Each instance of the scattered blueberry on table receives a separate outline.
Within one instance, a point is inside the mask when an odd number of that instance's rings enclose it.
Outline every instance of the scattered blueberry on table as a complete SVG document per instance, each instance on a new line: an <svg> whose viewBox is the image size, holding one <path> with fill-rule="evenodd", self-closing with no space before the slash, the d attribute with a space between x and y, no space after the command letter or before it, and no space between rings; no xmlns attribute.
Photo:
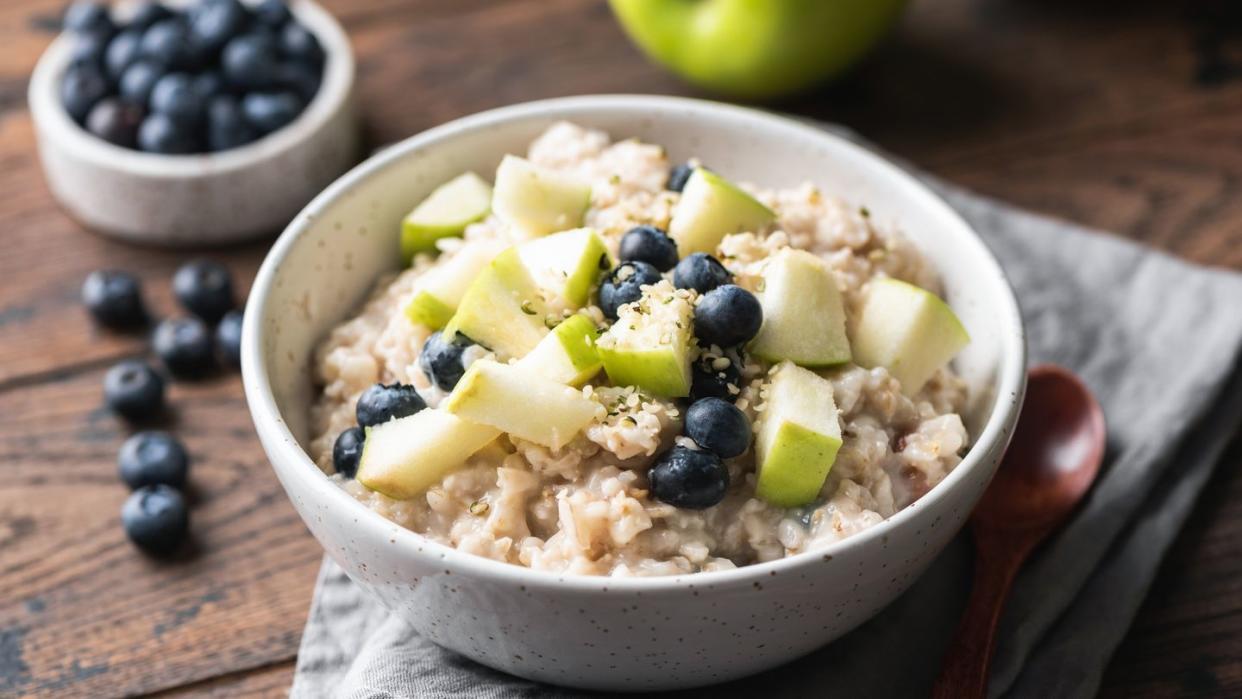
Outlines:
<svg viewBox="0 0 1242 699"><path fill-rule="evenodd" d="M125 418L134 421L149 420L158 415L163 408L165 388L163 378L148 364L139 360L125 360L114 366L106 372L104 379L104 398L108 407Z"/></svg>
<svg viewBox="0 0 1242 699"><path fill-rule="evenodd" d="M148 485L135 490L124 503L121 510L121 518L124 531L134 544L153 555L161 556L172 553L187 536L189 524L189 514L185 499L179 491L166 485Z"/></svg>
<svg viewBox="0 0 1242 699"><path fill-rule="evenodd" d="M82 302L95 320L104 326L117 329L134 328L147 322L147 314L143 300L140 282L135 276L126 272L114 270L101 270L90 273L84 281L81 293Z"/></svg>
<svg viewBox="0 0 1242 699"><path fill-rule="evenodd" d="M616 320L620 306L637 301L642 297L641 287L659 282L663 278L657 268L646 262L638 261L621 262L602 282L599 291L599 307L609 319Z"/></svg>
<svg viewBox="0 0 1242 699"><path fill-rule="evenodd" d="M388 385L376 384L365 390L359 398L356 405L356 416L358 425L365 428L385 423L393 419L405 417L415 414L427 407L425 402L413 386L397 383Z"/></svg>
<svg viewBox="0 0 1242 699"><path fill-rule="evenodd" d="M239 310L232 310L225 314L216 327L215 334L216 351L223 365L235 368L240 368L241 337L243 321L243 312Z"/></svg>
<svg viewBox="0 0 1242 699"><path fill-rule="evenodd" d="M183 445L172 435L159 431L143 431L135 434L124 442L118 454L118 471L121 478L131 489L160 484L180 489L186 484L189 465L189 457Z"/></svg>
<svg viewBox="0 0 1242 699"><path fill-rule="evenodd" d="M174 274L172 281L173 292L180 304L188 311L208 323L215 323L236 307L232 277L227 267L215 261L203 259L196 259L183 264Z"/></svg>
<svg viewBox="0 0 1242 699"><path fill-rule="evenodd" d="M67 8L63 28L73 36L72 58L60 82L60 99L69 115L91 133L119 146L170 155L223 151L245 145L294 121L305 109L318 90L323 76L324 50L317 38L294 18L282 0L266 0L252 7L237 0L196 0L183 8L172 8L156 2L139 2L127 16L111 14L105 3L80 0Z"/></svg>
<svg viewBox="0 0 1242 699"><path fill-rule="evenodd" d="M690 255L679 261L674 268L673 281L675 287L681 289L693 289L703 294L732 281L732 275L720 262L710 255L699 252Z"/></svg>
<svg viewBox="0 0 1242 699"><path fill-rule="evenodd" d="M158 324L152 337L152 349L173 376L190 378L205 375L214 365L214 339L206 324L200 319L193 317L184 317L163 320Z"/></svg>

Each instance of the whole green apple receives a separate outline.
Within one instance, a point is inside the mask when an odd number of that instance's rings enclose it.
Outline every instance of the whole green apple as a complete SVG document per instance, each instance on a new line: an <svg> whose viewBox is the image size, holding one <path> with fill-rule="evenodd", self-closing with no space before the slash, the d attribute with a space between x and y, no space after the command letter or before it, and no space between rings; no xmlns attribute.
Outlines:
<svg viewBox="0 0 1242 699"><path fill-rule="evenodd" d="M841 73L869 50L897 18L906 0L610 0L613 10L629 35L649 56L695 84L731 96L750 99L770 98L795 92Z"/></svg>

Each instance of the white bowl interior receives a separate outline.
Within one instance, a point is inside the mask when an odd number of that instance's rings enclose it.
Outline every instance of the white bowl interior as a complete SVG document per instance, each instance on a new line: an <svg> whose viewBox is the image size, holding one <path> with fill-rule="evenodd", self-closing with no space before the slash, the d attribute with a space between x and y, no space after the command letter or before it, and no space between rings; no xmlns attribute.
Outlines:
<svg viewBox="0 0 1242 699"><path fill-rule="evenodd" d="M997 390L1006 376L1013 384L1015 354L1021 363L1021 330L1010 290L993 258L960 218L939 199L893 166L845 140L790 121L778 120L754 111L686 100L620 96L601 98L572 98L497 110L424 133L384 151L334 184L293 221L285 238L297 231L275 273L271 296L262 312L262 348L276 405L293 435L305 446L310 440L307 410L315 395L310 370L312 349L331 328L353 312L381 274L398 267L397 240L400 218L438 184L468 169L490 177L504 153L523 153L530 140L559 118L608 131L615 138L633 137L666 146L674 163L695 155L729 178L779 187L811 182L857 206L866 206L881 225L895 227L914 241L940 272L947 297L972 336L971 345L955 359L955 367L971 387L971 401L964 417L973 438L978 440L997 403Z"/></svg>

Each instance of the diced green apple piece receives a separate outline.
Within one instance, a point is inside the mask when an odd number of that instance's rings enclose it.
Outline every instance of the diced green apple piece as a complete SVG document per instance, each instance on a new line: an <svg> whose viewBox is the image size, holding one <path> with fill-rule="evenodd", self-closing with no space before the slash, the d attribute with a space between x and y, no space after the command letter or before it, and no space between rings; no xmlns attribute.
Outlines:
<svg viewBox="0 0 1242 699"><path fill-rule="evenodd" d="M674 291L666 281L648 290L638 302L623 306L618 320L598 339L597 348L609 378L614 385L632 385L655 395L665 397L683 397L689 395L692 379L691 362L693 307L684 292Z"/></svg>
<svg viewBox="0 0 1242 699"><path fill-rule="evenodd" d="M717 174L699 167L692 174L684 188L669 225L669 234L677 244L678 251L683 257L695 252L714 254L722 239L728 235L745 231L757 231L765 227L775 219L775 213L744 191Z"/></svg>
<svg viewBox="0 0 1242 699"><path fill-rule="evenodd" d="M395 499L408 499L416 496L465 463L468 458L498 437L502 432L492 427L468 422L441 410L425 409L415 414L368 428L356 479L366 487Z"/></svg>
<svg viewBox="0 0 1242 699"><path fill-rule="evenodd" d="M437 188L404 218L402 224L401 248L403 257L407 263L417 252L435 252L437 239L453 236L461 236L468 225L483 219L490 211L492 188L487 182L473 172L466 172Z"/></svg>
<svg viewBox="0 0 1242 699"><path fill-rule="evenodd" d="M960 321L948 305L934 294L911 284L885 277L871 283L854 332L854 357L860 365L868 367L884 366L900 383L904 392L909 395L916 394L933 374L969 343L970 338Z"/></svg>
<svg viewBox="0 0 1242 699"><path fill-rule="evenodd" d="M497 170L491 207L498 217L512 226L524 237L532 238L581 226L586 211L590 203L591 185L569 175L539 167L520 157L506 154Z"/></svg>
<svg viewBox="0 0 1242 699"><path fill-rule="evenodd" d="M550 379L537 376L519 367L484 359L473 362L442 406L444 410L467 421L493 427L514 436L554 449L559 449L593 421L603 408L600 404L584 396L581 391Z"/></svg>
<svg viewBox="0 0 1242 699"><path fill-rule="evenodd" d="M601 273L612 268L612 261L604 241L594 229L582 228L553 234L524 243L518 247L520 255L538 285L563 302L566 307L573 309L581 308L589 302L592 290Z"/></svg>
<svg viewBox="0 0 1242 699"><path fill-rule="evenodd" d="M436 265L425 272L415 284L415 290L405 309L410 320L433 329L441 329L450 320L470 285L488 265L504 248L503 244L489 239L466 243L457 251L439 260Z"/></svg>
<svg viewBox="0 0 1242 699"><path fill-rule="evenodd" d="M763 310L763 325L749 348L757 356L771 362L787 360L806 367L826 367L850 361L851 351L846 329L844 303L833 272L821 258L807 251L786 248L770 259L763 272L763 290L758 294Z"/></svg>
<svg viewBox="0 0 1242 699"><path fill-rule="evenodd" d="M504 359L520 358L536 346L548 331L546 324L547 310L539 289L521 260L516 248L509 248L496 256L468 287L455 313L445 328L444 335L450 339L459 333L495 352Z"/></svg>
<svg viewBox="0 0 1242 699"><path fill-rule="evenodd" d="M595 345L599 335L592 320L585 315L577 314L568 318L555 327L534 349L514 365L520 369L533 375L576 387L582 386L594 377L603 366Z"/></svg>
<svg viewBox="0 0 1242 699"><path fill-rule="evenodd" d="M756 496L778 507L796 507L810 503L818 497L842 443L839 415L833 399L833 387L829 380L787 361L773 367L757 429L756 448L757 477Z"/></svg>

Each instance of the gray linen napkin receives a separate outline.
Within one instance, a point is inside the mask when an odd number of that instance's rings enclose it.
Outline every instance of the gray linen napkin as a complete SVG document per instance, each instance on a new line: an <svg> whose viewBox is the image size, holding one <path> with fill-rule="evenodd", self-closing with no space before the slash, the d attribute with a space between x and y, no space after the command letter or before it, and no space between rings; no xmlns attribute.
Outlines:
<svg viewBox="0 0 1242 699"><path fill-rule="evenodd" d="M1110 428L1104 474L1072 522L1038 551L1021 573L1005 613L990 685L991 697L1087 697L1096 693L1105 665L1131 623L1164 554L1189 513L1228 440L1242 424L1242 275L1198 267L1105 234L1027 213L922 175L975 227L1000 260L1017 292L1028 331L1031 362L1056 362L1077 371L1099 396ZM298 657L292 697L577 697L585 694L524 681L486 668L424 640L404 623L382 611L326 557ZM971 551L965 535L957 537L912 588L878 616L844 638L789 665L709 691L744 695L815 696L830 686L835 696L888 697L926 696L970 587Z"/></svg>

